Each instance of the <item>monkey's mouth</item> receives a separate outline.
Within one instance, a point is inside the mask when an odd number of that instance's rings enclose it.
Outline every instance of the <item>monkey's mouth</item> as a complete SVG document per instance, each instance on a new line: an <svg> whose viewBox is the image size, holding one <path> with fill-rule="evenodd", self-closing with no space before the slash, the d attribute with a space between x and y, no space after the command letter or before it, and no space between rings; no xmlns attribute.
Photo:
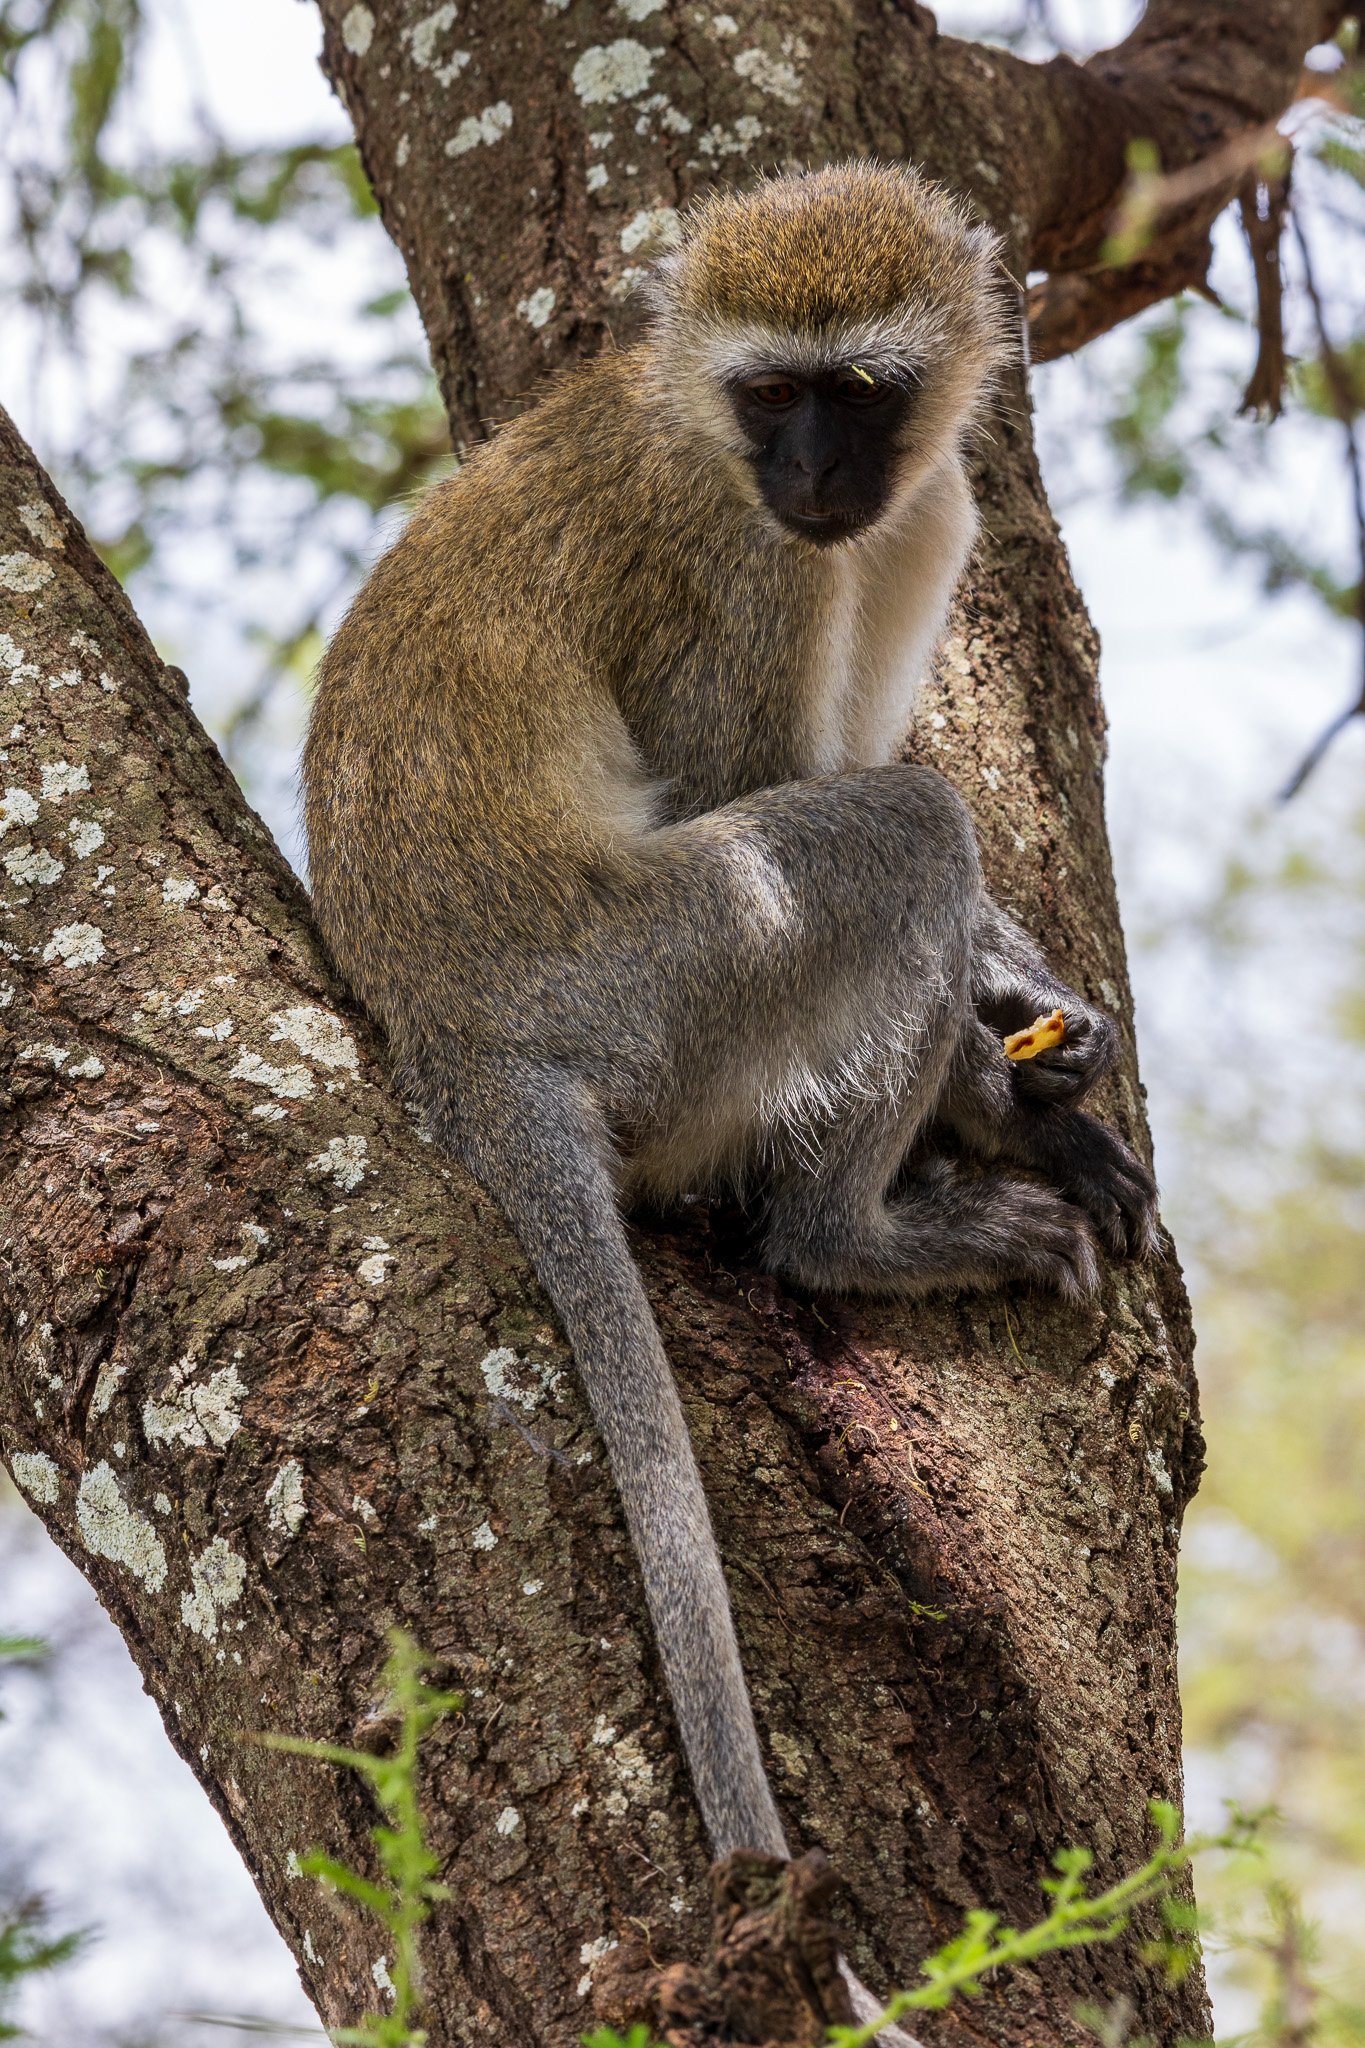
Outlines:
<svg viewBox="0 0 1365 2048"><path fill-rule="evenodd" d="M819 546L827 546L852 537L862 530L867 521L858 514L840 511L800 511L785 509L778 515L789 530Z"/></svg>

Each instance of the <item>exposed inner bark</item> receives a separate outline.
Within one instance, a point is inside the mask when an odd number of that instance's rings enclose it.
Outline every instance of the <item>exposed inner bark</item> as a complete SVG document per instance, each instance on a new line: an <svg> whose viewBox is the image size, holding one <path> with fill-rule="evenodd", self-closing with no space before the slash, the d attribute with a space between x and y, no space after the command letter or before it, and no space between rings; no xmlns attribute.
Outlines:
<svg viewBox="0 0 1365 2048"><path fill-rule="evenodd" d="M708 1949L707 1864L613 1494L560 1338L497 1212L421 1144L386 1085L381 1057L321 958L305 902L114 585L5 417L0 416L0 682L6 725L4 1057L0 1447L22 1488L110 1607L182 1752L217 1804L329 2025L381 2002L382 1940L358 1909L291 1874L293 1855L317 1843L364 1865L371 1814L359 1789L327 1769L237 1741L248 1728L363 1741L390 1625L411 1628L468 1692L468 1711L430 1738L425 1796L451 1896L426 1937L430 2043L568 2048L594 2018L622 2019L631 1982ZM1028 1296L968 1295L900 1312L788 1296L755 1267L742 1216L715 1211L642 1227L637 1244L702 1457L762 1731L793 1839L825 1847L849 1890L841 1915L857 1970L878 1989L906 1981L975 1904L1029 1919L1053 1850L1083 1841L1108 1879L1147 1851L1146 1799L1180 1795L1172 1610L1179 1517L1200 1468L1188 1321L1176 1264L1113 1271L1100 1304L1078 1314ZM914 157L970 192L1007 235L1015 265L1089 263L1123 175L1114 105L1193 152L1278 110L1333 7L1161 5L1111 61L1037 69L938 35L925 9L783 0L743 19L684 9L367 6L326 0L328 67L344 89L387 222L404 250L458 432L467 433L627 316L617 285L699 183L767 161L868 149ZM1132 1021L1102 816L1096 648L1038 482L1022 383L1005 394L979 455L985 538L924 707L917 746L973 804L992 883L1077 985ZM1170 1988L1129 1942L1022 1974L924 2026L926 2039L1063 2040L1076 1998L1131 1997L1138 2027L1164 2040L1206 2028L1200 1983ZM1140 1144L1142 1099L1131 1060L1104 1108Z"/></svg>

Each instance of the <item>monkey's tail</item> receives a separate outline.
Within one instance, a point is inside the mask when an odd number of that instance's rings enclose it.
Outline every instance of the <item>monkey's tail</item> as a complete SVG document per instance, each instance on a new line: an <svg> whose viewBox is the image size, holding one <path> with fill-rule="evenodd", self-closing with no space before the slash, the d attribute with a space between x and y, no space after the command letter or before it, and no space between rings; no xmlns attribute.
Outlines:
<svg viewBox="0 0 1365 2048"><path fill-rule="evenodd" d="M429 1057L417 1062L436 1139L461 1157L505 1211L563 1323L623 1504L679 1729L714 1854L719 1858L740 1847L786 1858L787 1844L764 1769L703 1486L676 1387L617 1209L606 1130L581 1085L561 1069L508 1058L471 1060L463 1051L432 1070Z"/></svg>

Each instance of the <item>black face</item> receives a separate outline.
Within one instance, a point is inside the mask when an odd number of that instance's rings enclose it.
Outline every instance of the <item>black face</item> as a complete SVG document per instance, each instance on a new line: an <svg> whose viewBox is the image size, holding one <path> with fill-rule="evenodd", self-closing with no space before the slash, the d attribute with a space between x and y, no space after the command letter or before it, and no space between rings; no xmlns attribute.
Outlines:
<svg viewBox="0 0 1365 2048"><path fill-rule="evenodd" d="M847 539L872 524L885 509L893 483L898 434L913 397L909 387L881 380L851 363L815 375L774 368L731 384L731 401L750 446L752 464L765 504L790 530L821 546Z"/></svg>

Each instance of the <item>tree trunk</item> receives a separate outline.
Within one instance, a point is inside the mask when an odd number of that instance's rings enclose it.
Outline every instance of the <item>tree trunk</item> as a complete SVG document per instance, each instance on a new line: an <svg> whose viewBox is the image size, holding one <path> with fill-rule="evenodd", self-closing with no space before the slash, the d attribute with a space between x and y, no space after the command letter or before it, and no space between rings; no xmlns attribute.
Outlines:
<svg viewBox="0 0 1365 2048"><path fill-rule="evenodd" d="M184 1757L212 1796L329 2025L381 2003L382 1936L355 1906L290 1873L314 1844L366 1866L372 1811L353 1779L240 1741L255 1729L370 1743L386 1630L411 1629L468 1697L427 1746L424 1796L450 1896L425 1936L429 2043L568 2048L592 2020L627 2018L652 1967L707 1947L706 1858L613 1492L560 1336L496 1209L421 1142L389 1089L372 1035L330 975L296 884L51 484L0 413L0 689L5 695L3 1264L0 1446L19 1485L107 1603ZM701 1454L765 1746L792 1837L826 1847L846 1882L850 1954L875 1988L905 1983L974 1905L1030 1919L1053 1851L1084 1842L1107 1879L1145 1855L1148 1797L1180 1798L1172 1604L1179 1519L1200 1467L1188 1317L1176 1263L1111 1271L1100 1303L1077 1313L1032 1296L973 1294L895 1311L788 1295L755 1266L740 1217L696 1212L640 1230L636 1243ZM602 345L631 318L621 285L707 178L853 151L913 157L969 194L1006 234L1013 268L1067 271L1067 319L1087 333L1126 311L1095 263L1131 135L1157 135L1168 165L1206 157L1288 103L1303 51L1340 18L1326 1L1154 4L1130 43L1089 66L1033 66L944 38L913 0L776 0L739 18L650 0L382 9L325 0L327 68L345 95L387 224L404 251L458 435L471 436L553 365ZM986 537L924 705L917 747L972 803L993 885L1075 984L1132 1021L1102 814L1096 647L1040 487L1021 379L1004 394L979 462ZM1129 1942L1012 1977L924 2030L1003 2043L1069 2038L1076 1998L1133 2000L1136 2030L1165 2041L1207 2029L1199 1980L1171 1989ZM1147 250L1151 274L1217 210L1217 179ZM1132 1059L1103 1107L1138 1145L1146 1134Z"/></svg>

